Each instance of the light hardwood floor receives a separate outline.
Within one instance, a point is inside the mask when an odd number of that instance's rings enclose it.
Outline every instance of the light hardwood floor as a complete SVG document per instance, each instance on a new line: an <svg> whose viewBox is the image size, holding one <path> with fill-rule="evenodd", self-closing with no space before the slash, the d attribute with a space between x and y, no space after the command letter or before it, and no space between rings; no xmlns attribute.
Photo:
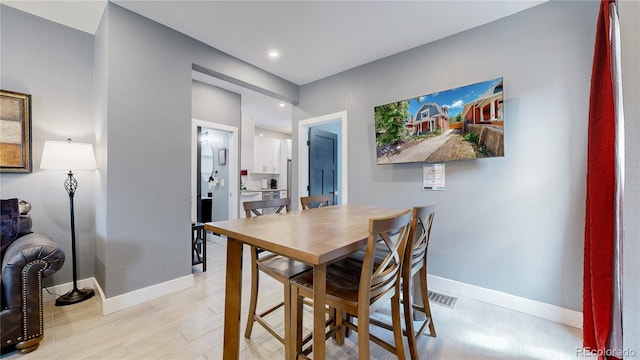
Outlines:
<svg viewBox="0 0 640 360"><path fill-rule="evenodd" d="M208 241L208 272L202 273L200 265L193 268L195 285L190 289L163 297L104 317L95 299L65 307L57 307L51 302L45 304L45 337L39 349L32 353L24 355L13 352L1 356L8 360L57 359L61 360L76 359L221 359L223 339L225 249L223 240L213 238ZM581 330L459 296L453 310L433 303L432 311L437 334L437 338L421 337L419 342L421 359L580 359L576 349L581 347ZM260 326L254 326L252 339L241 339L241 359L284 359L283 346ZM327 359L357 359L357 334L352 333L343 346L338 346L331 339L327 344ZM282 296L282 286L267 276L261 277L259 305ZM244 269L243 310L248 308L249 265L245 264ZM391 359L396 358L372 343L372 359ZM282 316L278 314L272 316L273 323L282 329ZM241 329L244 329L247 314L243 314ZM382 330L375 333L384 336L388 335ZM312 324L310 320L305 322L305 328ZM251 258L246 251L245 262Z"/></svg>

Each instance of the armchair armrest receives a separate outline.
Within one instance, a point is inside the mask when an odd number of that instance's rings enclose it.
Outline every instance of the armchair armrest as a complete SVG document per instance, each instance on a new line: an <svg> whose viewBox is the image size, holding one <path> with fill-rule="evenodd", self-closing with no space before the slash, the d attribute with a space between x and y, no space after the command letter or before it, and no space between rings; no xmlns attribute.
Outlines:
<svg viewBox="0 0 640 360"><path fill-rule="evenodd" d="M54 273L62 267L65 259L65 254L49 236L43 233L35 232L23 236L17 239L7 248L2 261L2 290L5 304L8 309L14 309L19 308L23 305L22 300L23 295L29 298L34 295L38 300L41 296L42 288L41 279Z"/></svg>

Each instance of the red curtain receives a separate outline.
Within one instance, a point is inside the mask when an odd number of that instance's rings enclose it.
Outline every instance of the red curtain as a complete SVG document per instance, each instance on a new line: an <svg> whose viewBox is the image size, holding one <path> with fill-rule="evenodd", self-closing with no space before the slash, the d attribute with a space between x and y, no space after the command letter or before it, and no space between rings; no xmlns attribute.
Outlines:
<svg viewBox="0 0 640 360"><path fill-rule="evenodd" d="M612 323L612 310L613 276L615 241L615 175L615 108L611 61L611 42L609 37L610 21L610 3L615 0L601 0L597 23L590 98L588 133L588 150L585 229L583 303L583 347L597 351L599 360L606 358L607 343Z"/></svg>

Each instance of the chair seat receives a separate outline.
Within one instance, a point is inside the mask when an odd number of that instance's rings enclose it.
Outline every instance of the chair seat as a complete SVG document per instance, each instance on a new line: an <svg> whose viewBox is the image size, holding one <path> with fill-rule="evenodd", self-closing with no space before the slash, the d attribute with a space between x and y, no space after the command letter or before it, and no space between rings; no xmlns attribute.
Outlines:
<svg viewBox="0 0 640 360"><path fill-rule="evenodd" d="M330 307L332 303L339 302L343 304L347 303L351 307L356 308L358 300L358 292L361 274L361 269L362 263L358 261L348 258L346 258L328 266L326 270L326 302ZM290 281L297 286L312 291L313 287L313 272L307 272L295 277Z"/></svg>
<svg viewBox="0 0 640 360"><path fill-rule="evenodd" d="M258 261L258 266L260 270L265 272L275 278L288 281L290 279L298 275L311 270L313 268L306 264L293 260L289 258L272 253L267 253L269 254L261 255Z"/></svg>

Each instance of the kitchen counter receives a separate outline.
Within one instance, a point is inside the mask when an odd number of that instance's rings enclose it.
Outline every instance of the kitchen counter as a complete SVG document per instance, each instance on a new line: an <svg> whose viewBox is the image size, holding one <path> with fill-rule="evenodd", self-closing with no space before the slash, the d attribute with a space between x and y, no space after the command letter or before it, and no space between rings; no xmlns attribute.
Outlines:
<svg viewBox="0 0 640 360"><path fill-rule="evenodd" d="M281 191L287 191L287 189L283 189L279 188L277 189L251 189L241 190L241 192L264 192Z"/></svg>

